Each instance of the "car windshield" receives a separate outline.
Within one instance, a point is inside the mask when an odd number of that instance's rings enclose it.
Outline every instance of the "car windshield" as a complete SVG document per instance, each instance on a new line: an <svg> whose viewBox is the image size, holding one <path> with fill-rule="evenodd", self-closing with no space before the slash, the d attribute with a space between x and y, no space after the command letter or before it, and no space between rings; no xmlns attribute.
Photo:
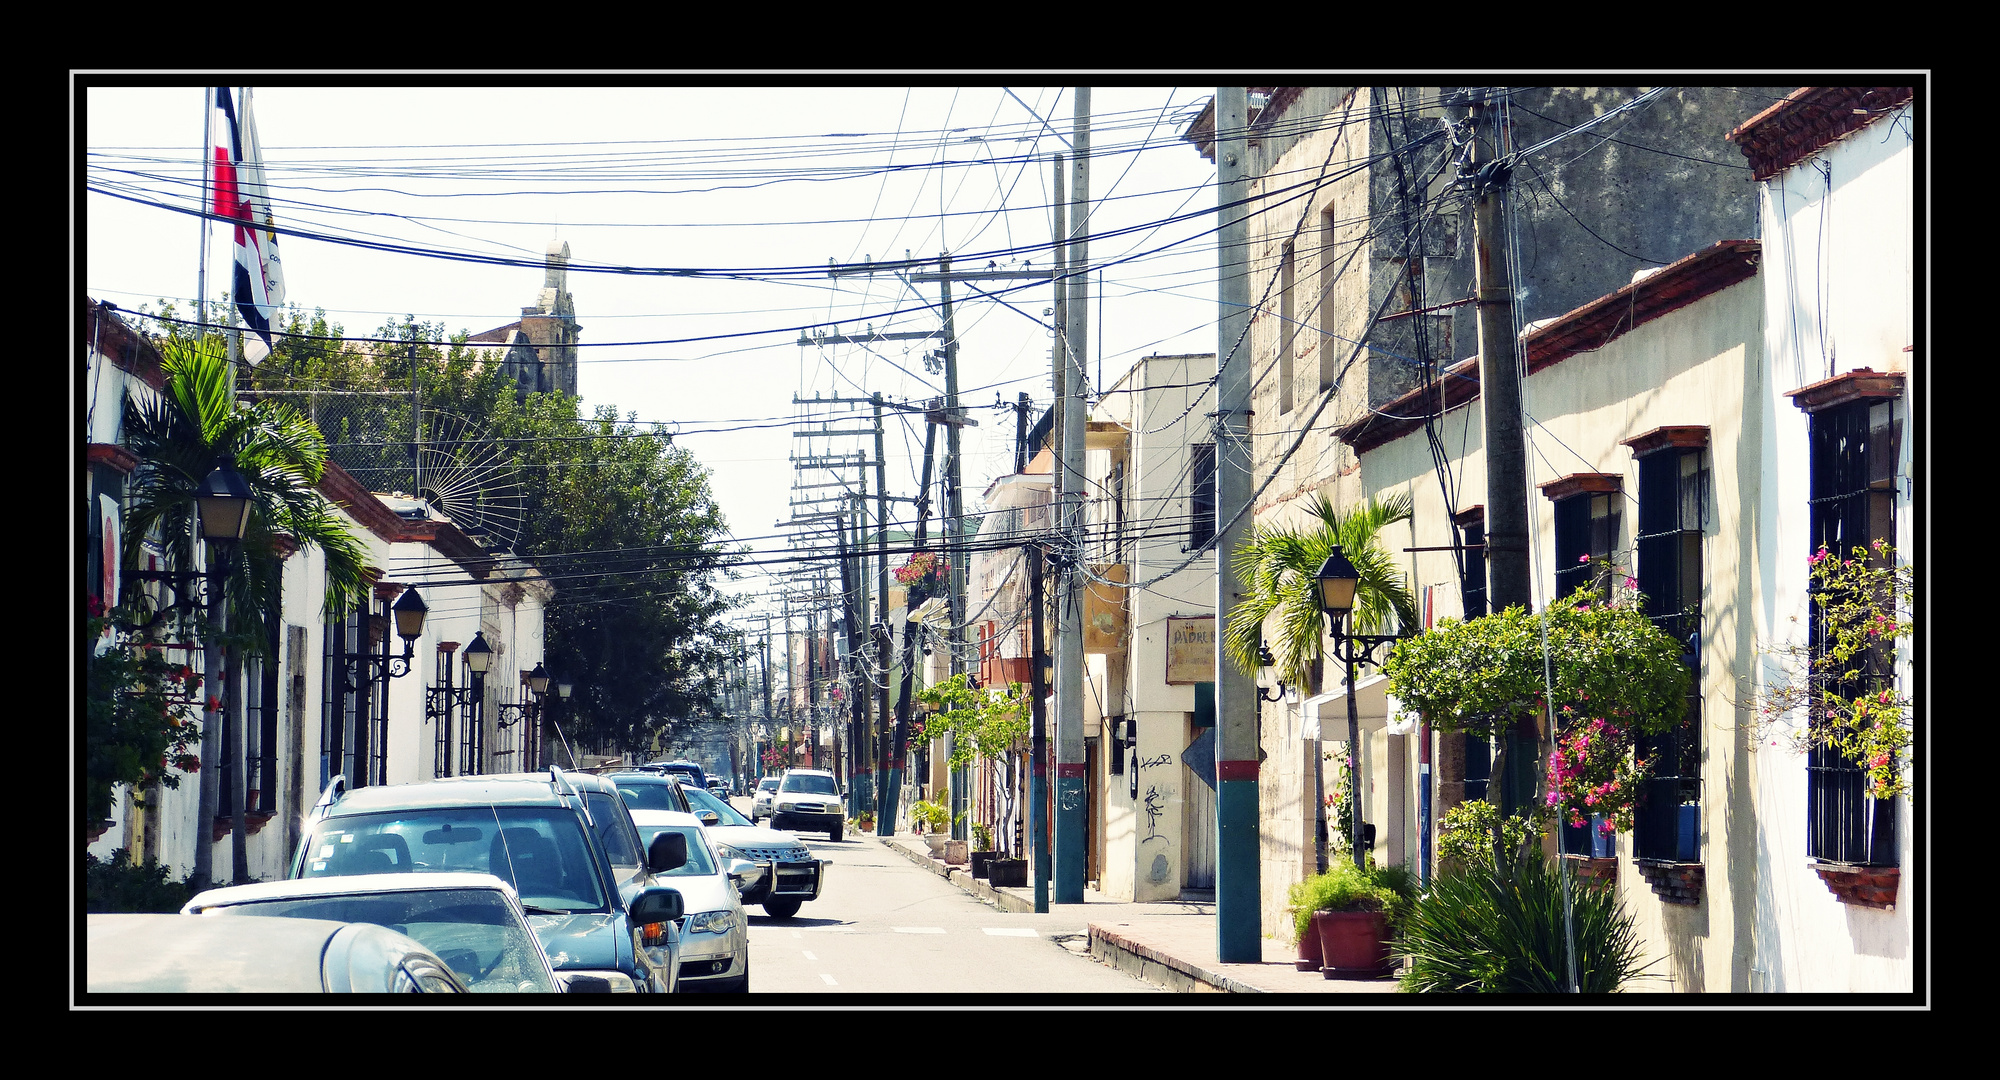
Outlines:
<svg viewBox="0 0 2000 1080"><path fill-rule="evenodd" d="M779 786L776 778L767 778L759 781L757 790L767 792L775 792Z"/></svg>
<svg viewBox="0 0 2000 1080"><path fill-rule="evenodd" d="M704 790L689 788L683 792L692 807L697 811L706 810L715 812L719 819L718 824L727 825L754 825L748 819L721 798Z"/></svg>
<svg viewBox="0 0 2000 1080"><path fill-rule="evenodd" d="M808 774L790 774L785 777L781 786L782 792L833 795L838 794L834 780L831 776Z"/></svg>
<svg viewBox="0 0 2000 1080"><path fill-rule="evenodd" d="M547 913L594 912L610 910L601 878L593 863L588 839L577 816L567 808L466 806L426 808L330 818L317 823L308 842L307 858L299 875L304 878L392 872L467 871L494 874L513 885L525 910Z"/></svg>
<svg viewBox="0 0 2000 1080"><path fill-rule="evenodd" d="M640 826L639 831L649 847L656 837L665 833L679 833L687 839L687 861L682 866L655 876L664 877L686 877L711 875L717 872L708 850L696 827L667 825L663 826Z"/></svg>
<svg viewBox="0 0 2000 1080"><path fill-rule="evenodd" d="M677 789L681 786L670 780L663 782L636 781L628 783L623 778L614 781L618 787L620 795L629 808L643 810L661 810L686 812L690 809L678 796Z"/></svg>
<svg viewBox="0 0 2000 1080"><path fill-rule="evenodd" d="M500 892L492 889L443 889L280 899L210 908L203 914L273 916L376 924L409 936L443 959L473 992L557 992L532 932L523 924Z"/></svg>

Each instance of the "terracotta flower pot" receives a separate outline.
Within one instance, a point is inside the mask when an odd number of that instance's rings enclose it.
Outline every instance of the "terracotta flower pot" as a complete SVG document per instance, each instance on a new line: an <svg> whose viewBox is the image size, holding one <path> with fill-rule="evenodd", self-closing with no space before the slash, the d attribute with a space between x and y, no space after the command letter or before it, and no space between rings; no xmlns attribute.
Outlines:
<svg viewBox="0 0 2000 1080"><path fill-rule="evenodd" d="M1297 951L1296 970L1303 972L1319 972L1323 966L1323 953L1321 939L1317 924L1309 924L1304 934L1300 936L1297 942Z"/></svg>
<svg viewBox="0 0 2000 1080"><path fill-rule="evenodd" d="M1320 939L1323 964L1321 971L1326 979L1374 979L1389 975L1393 969L1388 939L1387 912L1363 911L1350 912L1318 911L1312 915L1313 926Z"/></svg>

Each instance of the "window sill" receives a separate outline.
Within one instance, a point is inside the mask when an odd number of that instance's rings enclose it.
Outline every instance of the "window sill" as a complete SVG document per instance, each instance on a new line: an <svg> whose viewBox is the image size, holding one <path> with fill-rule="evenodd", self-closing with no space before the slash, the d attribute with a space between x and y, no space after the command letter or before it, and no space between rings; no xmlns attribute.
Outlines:
<svg viewBox="0 0 2000 1080"><path fill-rule="evenodd" d="M1842 903L1893 911L1900 880L1900 867L1867 866L1839 863L1812 861L1812 867L1829 889Z"/></svg>
<svg viewBox="0 0 2000 1080"><path fill-rule="evenodd" d="M1705 869L1703 863L1645 859L1634 859L1635 866L1646 879L1654 892L1664 902L1691 906L1700 904L1705 883Z"/></svg>
<svg viewBox="0 0 2000 1080"><path fill-rule="evenodd" d="M1595 857L1571 854L1560 856L1569 866L1572 873L1577 876L1609 884L1615 884L1617 879L1617 857Z"/></svg>

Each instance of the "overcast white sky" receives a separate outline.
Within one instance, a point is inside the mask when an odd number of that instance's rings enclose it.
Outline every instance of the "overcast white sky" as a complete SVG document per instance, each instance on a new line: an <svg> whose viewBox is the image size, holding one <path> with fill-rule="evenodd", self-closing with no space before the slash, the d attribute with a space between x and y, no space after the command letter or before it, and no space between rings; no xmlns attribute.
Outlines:
<svg viewBox="0 0 2000 1080"><path fill-rule="evenodd" d="M697 435L741 421L769 424L795 414L794 393L928 398L944 381L921 362L927 341L895 342L878 357L857 348L799 348L797 326L837 323L839 332L936 330L936 285L913 290L891 277L763 276L754 270L954 253L958 266L1049 264L1046 251L1017 251L1050 239L1051 154L1069 151L1073 92L1059 87L420 87L257 86L253 106L280 225L443 252L540 258L552 237L568 241L575 264L753 271L725 280L572 272L568 280L586 345L578 383L586 408L608 403L643 420L674 421L705 466L734 533L762 550L785 547L773 524L790 516L791 454L807 442L780 425ZM1195 213L1195 219L1093 241L1092 263L1106 265L1103 305L1092 307L1089 369L1111 383L1141 355L1215 350L1212 166L1178 136L1213 87L1095 87L1091 189L1098 235ZM196 218L103 192L187 205L204 130L201 87L93 85L77 94L88 191L78 203L86 291L127 310L168 298L185 310L195 292L200 231ZM280 243L289 301L363 335L405 315L473 332L509 323L537 296L543 273L287 236ZM1026 392L1047 407L1050 337L1035 321L1051 303L1046 282L995 303L954 287L964 403L979 407ZM992 477L1011 470L1012 416L985 407L964 468L969 510ZM922 448L922 423L889 422L890 491L913 495ZM229 248L219 232L210 249L209 295L219 296Z"/></svg>

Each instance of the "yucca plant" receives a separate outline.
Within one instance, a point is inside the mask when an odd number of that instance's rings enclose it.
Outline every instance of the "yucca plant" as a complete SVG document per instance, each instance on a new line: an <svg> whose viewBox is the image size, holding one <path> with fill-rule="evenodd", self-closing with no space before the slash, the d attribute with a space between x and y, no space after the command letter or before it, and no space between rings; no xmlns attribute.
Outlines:
<svg viewBox="0 0 2000 1080"><path fill-rule="evenodd" d="M1395 954L1408 962L1400 987L1408 992L1567 993L1569 988L1562 875L1537 854L1513 861L1497 873L1484 867L1442 874L1405 916L1395 946ZM1643 947L1613 887L1572 878L1570 894L1578 988L1584 993L1617 993L1633 980L1644 976Z"/></svg>

